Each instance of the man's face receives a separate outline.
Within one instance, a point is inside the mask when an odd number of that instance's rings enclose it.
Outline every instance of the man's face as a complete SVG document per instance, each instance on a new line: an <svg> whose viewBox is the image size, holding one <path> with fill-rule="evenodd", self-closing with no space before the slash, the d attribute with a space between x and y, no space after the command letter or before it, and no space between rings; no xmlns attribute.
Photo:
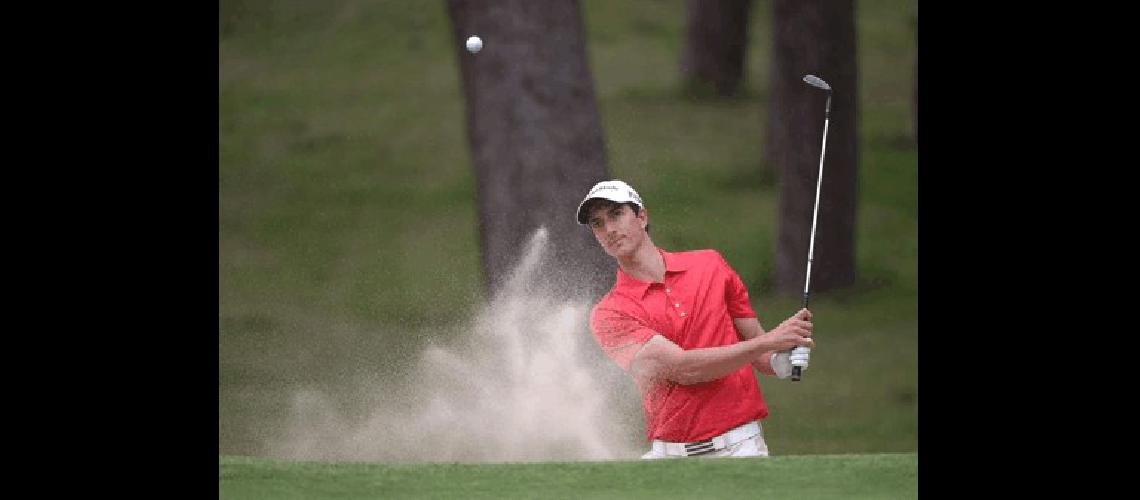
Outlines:
<svg viewBox="0 0 1140 500"><path fill-rule="evenodd" d="M629 206L624 204L601 203L589 209L587 221L600 245L606 253L616 258L624 257L634 253L646 236L647 213L643 208L636 215Z"/></svg>

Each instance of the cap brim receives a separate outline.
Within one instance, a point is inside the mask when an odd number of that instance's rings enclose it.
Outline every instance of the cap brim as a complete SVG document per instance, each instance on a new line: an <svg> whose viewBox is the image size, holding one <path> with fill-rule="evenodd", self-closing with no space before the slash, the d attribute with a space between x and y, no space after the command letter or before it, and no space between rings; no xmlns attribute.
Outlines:
<svg viewBox="0 0 1140 500"><path fill-rule="evenodd" d="M632 203L643 208L643 205L635 199L619 197L598 196L586 197L580 204L577 213L577 221L580 225L584 225L588 224L587 218L588 214L584 212L584 208L589 201L597 199L601 199L617 203Z"/></svg>

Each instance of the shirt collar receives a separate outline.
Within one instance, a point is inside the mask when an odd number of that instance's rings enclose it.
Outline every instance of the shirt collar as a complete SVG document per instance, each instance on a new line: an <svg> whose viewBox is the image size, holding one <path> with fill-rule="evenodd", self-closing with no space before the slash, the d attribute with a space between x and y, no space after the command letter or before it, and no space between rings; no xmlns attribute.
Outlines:
<svg viewBox="0 0 1140 500"><path fill-rule="evenodd" d="M624 272L620 267L617 268L616 289L629 293L637 297L643 297L646 292L652 283L636 279ZM657 247L658 252L663 257L666 269L666 274L686 271L689 266L687 260L680 257L674 253L667 252Z"/></svg>

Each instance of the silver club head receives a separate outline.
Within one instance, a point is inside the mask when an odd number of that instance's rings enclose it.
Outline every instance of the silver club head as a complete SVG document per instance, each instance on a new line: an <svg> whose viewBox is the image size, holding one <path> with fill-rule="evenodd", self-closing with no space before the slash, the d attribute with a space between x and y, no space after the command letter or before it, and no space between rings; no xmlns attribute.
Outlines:
<svg viewBox="0 0 1140 500"><path fill-rule="evenodd" d="M804 75L803 80L804 82L810 85L830 92L831 88L829 84L820 78L814 75Z"/></svg>

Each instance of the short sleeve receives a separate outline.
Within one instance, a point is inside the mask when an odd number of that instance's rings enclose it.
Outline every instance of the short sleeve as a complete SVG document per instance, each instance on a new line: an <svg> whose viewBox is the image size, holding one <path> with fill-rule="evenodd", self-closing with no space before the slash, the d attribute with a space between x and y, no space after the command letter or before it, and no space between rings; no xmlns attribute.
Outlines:
<svg viewBox="0 0 1140 500"><path fill-rule="evenodd" d="M725 300L729 314L733 318L753 318L757 316L751 305L747 289L739 276L728 264L718 252L718 257L725 279Z"/></svg>
<svg viewBox="0 0 1140 500"><path fill-rule="evenodd" d="M590 326L596 340L606 355L623 369L628 371L634 357L642 346L657 333L640 320L628 314L616 309L599 305L592 310L590 321Z"/></svg>

